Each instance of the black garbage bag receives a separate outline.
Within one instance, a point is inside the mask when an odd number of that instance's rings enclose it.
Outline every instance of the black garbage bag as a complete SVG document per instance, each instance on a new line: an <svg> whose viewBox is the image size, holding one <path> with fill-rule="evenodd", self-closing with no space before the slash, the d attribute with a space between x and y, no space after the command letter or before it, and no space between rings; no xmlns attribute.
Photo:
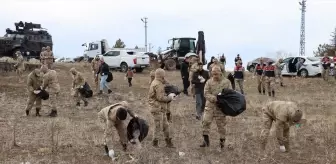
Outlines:
<svg viewBox="0 0 336 164"><path fill-rule="evenodd" d="M108 74L107 80L106 78L106 82L111 82L113 79L113 75L110 71Z"/></svg>
<svg viewBox="0 0 336 164"><path fill-rule="evenodd" d="M166 85L164 89L165 89L165 93L168 95L171 93L173 93L177 95L179 95L181 93L181 89L180 91L178 87L174 85L169 84L167 85Z"/></svg>
<svg viewBox="0 0 336 164"><path fill-rule="evenodd" d="M49 99L49 93L45 90L38 89L41 91L41 92L36 95L43 100L45 100Z"/></svg>
<svg viewBox="0 0 336 164"><path fill-rule="evenodd" d="M232 73L229 73L227 77L227 78L231 83L232 89L235 90L235 84L234 77Z"/></svg>
<svg viewBox="0 0 336 164"><path fill-rule="evenodd" d="M92 91L90 86L86 81L85 84L84 83L83 88L80 88L79 91L82 95L84 95L85 98L89 98L93 96L93 91Z"/></svg>
<svg viewBox="0 0 336 164"><path fill-rule="evenodd" d="M140 118L132 118L129 122L128 126L127 127L127 137L130 142L132 139L136 139L136 138L141 142L145 139L148 134L149 129L149 125L148 124L144 119ZM135 143L131 142L132 143L134 144Z"/></svg>
<svg viewBox="0 0 336 164"><path fill-rule="evenodd" d="M223 89L222 92L217 95L217 107L221 109L222 112L226 115L235 117L236 116L240 114L246 110L246 100L244 95L231 89Z"/></svg>

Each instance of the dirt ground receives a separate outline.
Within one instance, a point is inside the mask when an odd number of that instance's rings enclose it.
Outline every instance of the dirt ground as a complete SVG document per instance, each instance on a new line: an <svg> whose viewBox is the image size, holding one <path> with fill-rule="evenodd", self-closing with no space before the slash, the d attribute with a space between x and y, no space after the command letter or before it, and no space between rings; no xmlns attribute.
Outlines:
<svg viewBox="0 0 336 164"><path fill-rule="evenodd" d="M334 80L330 82L325 82L320 78L295 79L285 78L284 82L286 86L282 88L277 87L275 98L270 98L264 95L259 95L256 88L256 80L249 75L245 83L245 91L247 95L247 110L238 117L227 117L227 137L226 148L220 152L219 145L219 140L215 124L213 124L210 138L211 146L207 149L198 147L202 140L201 121L195 119L195 100L191 97L181 95L172 106L173 118L171 128L175 149L166 148L163 139L160 142L160 148L151 147L152 129L142 144L142 148L131 151L135 159L132 163L147 164L245 164L261 163L266 164L280 163L287 164L336 164L336 90ZM71 82L72 78L68 71L73 65L84 74L93 88L93 79L89 67L78 64L66 65L55 65L61 85L61 94L59 102L57 118L50 118L46 115L51 111L47 105L49 101L43 101L42 118L35 117L35 107L31 112L31 116L26 117L24 110L27 99L26 83L18 84L14 73L1 74L0 85L0 162L5 164L26 162L43 164L52 163L68 163L95 164L112 163L111 159L105 156L102 141L103 131L97 119L97 112L104 107L122 100L129 101L132 107L139 116L148 120L149 124L153 126L153 121L149 112L146 102L149 85L149 75L148 71L136 74L133 83L133 87L129 87L123 73L113 72L114 78L110 85L114 93L100 97L96 96L89 99L89 107L76 108L73 99L70 95ZM291 132L292 151L288 153L279 153L279 147L272 131L267 147L267 154L265 158L259 154L259 137L261 130L261 108L264 103L271 100L291 100L297 102L306 112L307 123L300 128L292 127ZM116 163L125 163L130 159L122 152L115 129L112 133L113 144L109 145L121 156ZM167 72L167 80L171 83L182 87L179 71ZM14 133L17 146L13 146ZM184 152L185 156L179 156L179 152ZM25 80L28 73L26 71Z"/></svg>

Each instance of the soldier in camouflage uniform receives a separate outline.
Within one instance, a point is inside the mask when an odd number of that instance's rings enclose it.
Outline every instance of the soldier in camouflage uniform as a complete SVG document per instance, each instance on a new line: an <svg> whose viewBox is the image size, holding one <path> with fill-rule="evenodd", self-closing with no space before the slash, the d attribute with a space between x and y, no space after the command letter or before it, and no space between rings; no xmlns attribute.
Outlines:
<svg viewBox="0 0 336 164"><path fill-rule="evenodd" d="M127 149L127 145L128 141L127 136L127 117L128 113L131 117L135 118L139 117L135 114L133 112L129 107L129 106L128 102L124 101L102 108L100 112L98 112L98 118L102 124L101 126L103 127L104 131L104 145L108 146L107 145L107 136L108 132L112 130L113 126L115 127L118 133L120 142L125 152Z"/></svg>
<svg viewBox="0 0 336 164"><path fill-rule="evenodd" d="M165 72L163 69L159 68L155 71L155 78L153 82L151 84L149 90L148 96L151 114L153 115L155 125L154 127L153 146L157 147L158 145L158 140L160 132L160 127L162 122L163 126L163 130L166 144L167 147L174 147L171 136L170 135L169 128L169 124L166 117L165 116L167 112L167 103L171 102L176 96L176 95L172 93L167 96L166 96L164 88L165 86Z"/></svg>
<svg viewBox="0 0 336 164"><path fill-rule="evenodd" d="M279 81L280 82L280 86L284 87L283 86L283 81L282 72L281 74L283 67L283 65L280 65L283 63L283 59L281 57L275 64L276 69L275 73L276 71L276 77Z"/></svg>
<svg viewBox="0 0 336 164"><path fill-rule="evenodd" d="M74 97L75 95L76 106L80 106L80 101L81 99L84 103L84 106L87 106L88 104L88 102L85 97L79 90L82 89L86 82L82 74L83 73L78 72L75 68L71 68L69 72L73 75L72 89L75 91Z"/></svg>
<svg viewBox="0 0 336 164"><path fill-rule="evenodd" d="M206 82L204 90L204 94L206 99L206 102L205 109L202 122L203 136L204 140L202 145L199 146L202 147L209 147L210 142L209 139L209 135L212 122L215 120L218 128L218 130L220 137L220 148L224 148L225 139L226 135L226 117L223 113L218 107L217 109L216 101L217 103L217 98L216 96L225 88L231 88L231 82L227 79L223 77L222 71L220 67L214 66L211 71L212 71L212 75L211 79Z"/></svg>
<svg viewBox="0 0 336 164"><path fill-rule="evenodd" d="M225 70L224 65L223 65L219 62L217 58L214 58L213 62L214 63L209 66L209 72L211 77L211 72L212 68L216 66L219 67L220 67L221 71L224 77L225 75Z"/></svg>
<svg viewBox="0 0 336 164"><path fill-rule="evenodd" d="M287 152L290 150L289 143L289 138L290 126L297 124L304 123L305 119L302 119L303 114L303 110L299 109L297 104L293 102L287 101L271 101L273 102L268 102L265 107L264 106L262 110L263 112L263 129L261 133L261 149L265 151L268 136L273 123L275 123L276 135L278 142L280 146L280 150L283 152Z"/></svg>
<svg viewBox="0 0 336 164"><path fill-rule="evenodd" d="M275 87L274 89L275 85L275 67L272 62L269 62L267 66L265 68L264 66L263 74L263 78L265 78L265 82L269 97L270 96L275 97Z"/></svg>
<svg viewBox="0 0 336 164"><path fill-rule="evenodd" d="M18 80L20 84L21 83L24 82L22 78L22 75L25 69L23 56L22 55L20 51L18 51L16 52L17 58L17 63L13 66L16 68L16 72L18 76Z"/></svg>
<svg viewBox="0 0 336 164"><path fill-rule="evenodd" d="M99 88L99 84L98 80L99 82L99 77L97 75L98 70L99 71L100 63L99 59L100 61L98 54L91 62L91 67L92 71L95 84L96 91L98 92Z"/></svg>
<svg viewBox="0 0 336 164"><path fill-rule="evenodd" d="M52 65L54 61L54 57L53 52L52 52L50 47L48 46L47 45L46 50L44 53L45 59L44 57L45 61L44 59L44 64L48 66L48 69L52 69Z"/></svg>
<svg viewBox="0 0 336 164"><path fill-rule="evenodd" d="M190 92L193 96L194 98L195 96L195 88L194 84L191 83L192 79L194 73L198 71L199 65L198 67L198 62L199 60L196 54L194 53L189 53L185 56L190 58L189 67L189 77L188 81L190 82Z"/></svg>
<svg viewBox="0 0 336 164"><path fill-rule="evenodd" d="M265 80L263 75L263 71L266 66L266 65L263 60L263 58L260 58L259 61L258 65L257 63L255 69L254 68L254 73L253 77L257 76L257 82L259 94L262 94L262 92L265 96Z"/></svg>
<svg viewBox="0 0 336 164"><path fill-rule="evenodd" d="M36 101L35 107L36 105L36 116L41 116L39 112L40 112L41 108L42 102L41 98L36 95L41 91L39 91L40 87L42 84L42 74L40 70L41 69L34 69L28 76L27 81L28 99L27 105L25 109L27 117L29 114L29 113L33 106Z"/></svg>
<svg viewBox="0 0 336 164"><path fill-rule="evenodd" d="M57 106L60 89L59 81L58 80L57 73L55 70L51 70L45 65L44 64L41 68L41 71L44 73L43 78L43 82L41 88L42 89L46 89L48 88L50 99L49 97L50 102L49 105L51 108L51 113L48 115L51 117L56 117L57 115Z"/></svg>
<svg viewBox="0 0 336 164"><path fill-rule="evenodd" d="M44 64L45 62L45 55L44 57L45 54L44 53L46 49L45 47L42 47L42 49L40 53L40 60L41 64Z"/></svg>

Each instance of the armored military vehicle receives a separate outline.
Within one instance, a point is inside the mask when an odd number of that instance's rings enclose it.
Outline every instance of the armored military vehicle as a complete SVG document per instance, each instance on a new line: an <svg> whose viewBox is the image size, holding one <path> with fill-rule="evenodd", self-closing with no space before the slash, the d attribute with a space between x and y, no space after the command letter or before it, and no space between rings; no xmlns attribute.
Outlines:
<svg viewBox="0 0 336 164"><path fill-rule="evenodd" d="M15 53L16 51L20 51L26 59L34 58L39 59L42 47L44 47L48 46L52 49L53 44L52 40L52 36L49 34L47 30L41 27L41 24L30 23L26 22L24 23L21 21L17 23L14 23L16 28L15 30L12 30L8 28L6 29L6 33L4 37L0 37L0 57L4 56L13 57L15 58Z"/></svg>

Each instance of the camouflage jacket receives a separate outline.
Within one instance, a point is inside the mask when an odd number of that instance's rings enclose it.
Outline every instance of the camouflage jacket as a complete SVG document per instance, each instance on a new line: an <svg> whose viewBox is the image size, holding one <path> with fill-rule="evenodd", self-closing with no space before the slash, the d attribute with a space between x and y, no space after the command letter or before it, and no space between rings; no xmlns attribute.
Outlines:
<svg viewBox="0 0 336 164"><path fill-rule="evenodd" d="M33 91L39 89L42 84L42 78L37 76L36 75L34 71L29 74L28 75L27 86L28 92L32 93Z"/></svg>
<svg viewBox="0 0 336 164"><path fill-rule="evenodd" d="M19 57L18 55L17 62L15 65L15 67L19 68L20 69L24 69L24 61L23 56L20 55Z"/></svg>
<svg viewBox="0 0 336 164"><path fill-rule="evenodd" d="M93 70L96 74L98 71L100 66L100 62L94 59L93 61L92 59L91 66L92 72Z"/></svg>
<svg viewBox="0 0 336 164"><path fill-rule="evenodd" d="M79 88L84 85L85 85L85 80L82 74L83 73L78 72L76 73L78 74L74 75L72 85L73 88Z"/></svg>
<svg viewBox="0 0 336 164"><path fill-rule="evenodd" d="M231 84L229 80L225 78L222 78L222 80L218 81L213 80L213 77L206 82L204 89L204 95L206 99L206 107L210 108L214 108L216 107L217 97L218 94L221 93L224 88L230 88L231 86Z"/></svg>
<svg viewBox="0 0 336 164"><path fill-rule="evenodd" d="M47 87L49 91L53 93L59 93L60 89L60 86L58 81L57 72L54 70L50 70L45 74L43 76L43 82L42 86L45 90Z"/></svg>
<svg viewBox="0 0 336 164"><path fill-rule="evenodd" d="M166 81L155 78L153 82L151 84L149 89L148 98L148 102L150 106L152 111L150 112L163 112L167 110L167 103L168 103L172 100L165 94L165 90L164 89Z"/></svg>

